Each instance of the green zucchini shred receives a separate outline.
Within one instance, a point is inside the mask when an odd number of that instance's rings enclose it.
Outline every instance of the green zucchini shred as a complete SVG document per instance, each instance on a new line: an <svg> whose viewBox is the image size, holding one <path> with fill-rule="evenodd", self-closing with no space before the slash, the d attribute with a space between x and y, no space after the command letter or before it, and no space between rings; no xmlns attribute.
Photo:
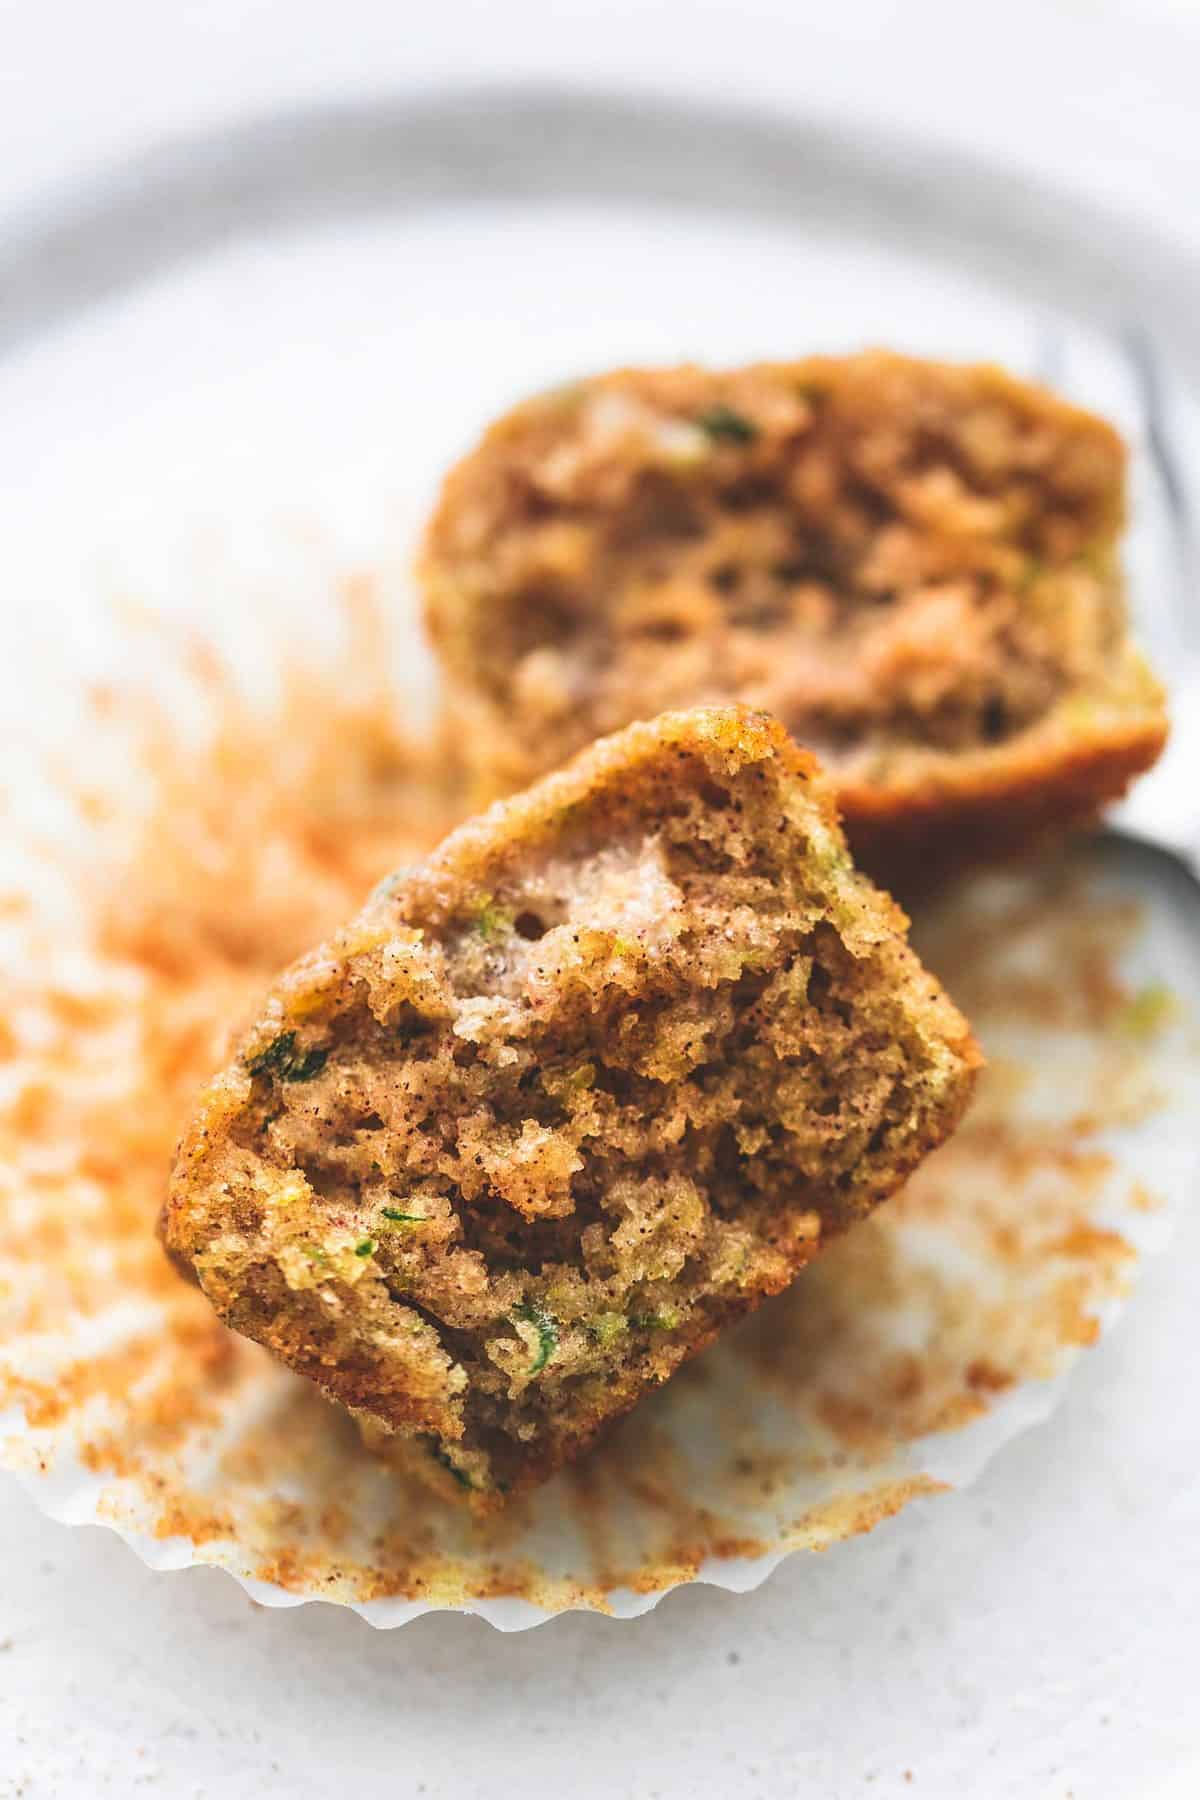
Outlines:
<svg viewBox="0 0 1200 1800"><path fill-rule="evenodd" d="M655 1311L629 1315L629 1323L633 1328L650 1331L657 1330L673 1330L680 1322L680 1315L677 1309L670 1307L664 1307Z"/></svg>
<svg viewBox="0 0 1200 1800"><path fill-rule="evenodd" d="M1169 1021L1175 1008L1175 999L1170 989L1160 982L1152 982L1140 989L1122 1008L1119 1021L1121 1029L1130 1036L1145 1040L1153 1039Z"/></svg>
<svg viewBox="0 0 1200 1800"><path fill-rule="evenodd" d="M494 896L489 895L484 898L476 914L475 927L486 942L505 935L513 929L513 915L509 910L496 903Z"/></svg>
<svg viewBox="0 0 1200 1800"><path fill-rule="evenodd" d="M529 1372L536 1375L545 1367L558 1344L559 1338L556 1322L547 1310L535 1301L526 1301L515 1307L513 1315L514 1319L531 1324L535 1327L538 1335L538 1350Z"/></svg>
<svg viewBox="0 0 1200 1800"><path fill-rule="evenodd" d="M247 1068L252 1076L266 1076L288 1082L307 1082L319 1075L326 1065L329 1053L326 1049L298 1046L295 1031L284 1031L263 1050L247 1061Z"/></svg>
<svg viewBox="0 0 1200 1800"><path fill-rule="evenodd" d="M447 1471L460 1486L469 1491L474 1491L475 1484L468 1475L453 1462L447 1453L435 1438L426 1438L426 1446L434 1461Z"/></svg>
<svg viewBox="0 0 1200 1800"><path fill-rule="evenodd" d="M749 419L724 403L716 403L697 416L696 423L712 441L746 445L755 441L759 434L758 427Z"/></svg>

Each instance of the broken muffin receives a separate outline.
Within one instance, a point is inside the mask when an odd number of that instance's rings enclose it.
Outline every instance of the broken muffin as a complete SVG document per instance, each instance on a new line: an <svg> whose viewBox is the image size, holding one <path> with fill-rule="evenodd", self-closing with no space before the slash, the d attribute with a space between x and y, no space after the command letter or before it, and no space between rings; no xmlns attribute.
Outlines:
<svg viewBox="0 0 1200 1800"><path fill-rule="evenodd" d="M1167 733L1161 691L1128 638L1117 543L1123 520L1125 448L1108 424L994 368L944 365L876 352L715 373L695 367L618 371L532 399L499 421L448 477L421 558L429 625L444 666L446 746L463 761L476 802L522 785L593 738L670 707L737 700L774 712L833 774L851 846L868 867L889 879L1019 849L1037 832L1086 820L1157 758Z"/></svg>
<svg viewBox="0 0 1200 1800"><path fill-rule="evenodd" d="M230 1063L208 1087L180 1148L162 1224L165 1242L230 1326L261 1343L354 1412L375 1445L405 1446L428 1473L486 1503L546 1476L731 1321L786 1284L822 1245L888 1196L959 1120L979 1058L965 1022L904 942L904 916L850 864L827 784L776 721L733 707L668 715L595 744L564 770L456 830L426 862L380 885L359 917L282 976Z"/></svg>

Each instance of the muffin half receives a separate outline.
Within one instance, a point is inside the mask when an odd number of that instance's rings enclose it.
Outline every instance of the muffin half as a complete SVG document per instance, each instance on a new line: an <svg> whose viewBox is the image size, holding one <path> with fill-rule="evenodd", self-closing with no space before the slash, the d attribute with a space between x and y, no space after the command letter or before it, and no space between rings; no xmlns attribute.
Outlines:
<svg viewBox="0 0 1200 1800"><path fill-rule="evenodd" d="M1019 849L1035 834L1086 820L1156 759L1167 734L1161 691L1128 637L1117 543L1123 520L1124 446L1108 424L994 368L950 366L876 352L717 373L694 367L612 373L531 400L500 420L447 478L421 561L429 625L444 666L446 747L463 762L476 801L519 787L596 737L670 707L738 700L773 712L833 775L852 847L870 869L892 877Z"/></svg>
<svg viewBox="0 0 1200 1800"><path fill-rule="evenodd" d="M594 745L570 766L454 832L426 863L383 884L357 919L283 975L228 1065L208 1087L180 1149L162 1225L167 1248L198 1280L220 1315L354 1411L371 1438L483 1505L546 1476L735 1318L786 1285L825 1242L883 1201L955 1126L969 1096L979 1055L963 1020L904 942L904 916L850 865L827 785L775 721L736 708L669 715Z"/></svg>

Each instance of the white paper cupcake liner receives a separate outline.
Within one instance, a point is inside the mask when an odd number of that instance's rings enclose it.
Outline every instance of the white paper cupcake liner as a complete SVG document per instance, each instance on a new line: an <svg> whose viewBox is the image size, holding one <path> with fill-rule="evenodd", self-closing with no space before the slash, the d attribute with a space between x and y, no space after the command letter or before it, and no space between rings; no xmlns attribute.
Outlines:
<svg viewBox="0 0 1200 1800"><path fill-rule="evenodd" d="M880 1522L916 1496L968 1484L1006 1441L1053 1411L1078 1352L1109 1325L1195 1178L1194 1125L1200 1109L1200 941L1193 892L1159 860L1104 843L963 885L918 920L917 945L971 1018L991 1062L966 1125L895 1201L820 1257L795 1284L640 1406L584 1464L483 1522L370 1459L347 1422L306 1385L218 1326L202 1296L173 1274L153 1237L154 1216L188 1092L219 1052L220 1034L309 929L300 895L322 929L382 865L430 835L437 805L418 790L429 774L400 745L384 663L368 644L364 661L282 679L283 697L251 709L199 659L215 733L197 750L175 715L116 708L139 748L118 777L98 755L78 813L92 837L82 861L44 805L30 809L3 909L7 1002L0 1093L0 1458L50 1517L112 1528L153 1568L219 1565L264 1605L334 1600L384 1628L441 1607L473 1612L510 1631L580 1607L632 1618L686 1580L742 1591L756 1586L793 1550L823 1548ZM332 874L322 833L332 824L353 844ZM157 1068L172 1085L164 1097L147 1084ZM243 751L281 744L278 759Z"/></svg>

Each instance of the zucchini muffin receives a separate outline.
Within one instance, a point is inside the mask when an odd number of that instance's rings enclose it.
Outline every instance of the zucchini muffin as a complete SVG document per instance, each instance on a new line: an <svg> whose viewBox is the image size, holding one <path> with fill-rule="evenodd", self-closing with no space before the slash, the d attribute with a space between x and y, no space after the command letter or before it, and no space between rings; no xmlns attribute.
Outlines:
<svg viewBox="0 0 1200 1800"><path fill-rule="evenodd" d="M613 373L530 400L499 421L448 477L421 558L429 625L444 666L446 746L463 761L476 802L523 785L595 737L670 707L740 700L775 713L833 774L851 846L868 867L888 877L1018 850L1039 831L1085 821L1156 759L1167 734L1161 692L1128 638L1117 543L1123 520L1125 448L1108 424L992 367L950 366L875 352L717 373L694 367Z"/></svg>
<svg viewBox="0 0 1200 1800"><path fill-rule="evenodd" d="M283 975L227 1067L209 1084L180 1149L162 1225L166 1245L229 1325L264 1345L355 1413L371 1440L482 1506L545 1477L731 1321L786 1285L827 1239L871 1211L954 1129L970 1093L979 1055L964 1021L905 943L903 914L851 866L826 783L776 721L735 707L669 715L595 744L567 768L455 831L428 860L380 885L359 917Z"/></svg>

